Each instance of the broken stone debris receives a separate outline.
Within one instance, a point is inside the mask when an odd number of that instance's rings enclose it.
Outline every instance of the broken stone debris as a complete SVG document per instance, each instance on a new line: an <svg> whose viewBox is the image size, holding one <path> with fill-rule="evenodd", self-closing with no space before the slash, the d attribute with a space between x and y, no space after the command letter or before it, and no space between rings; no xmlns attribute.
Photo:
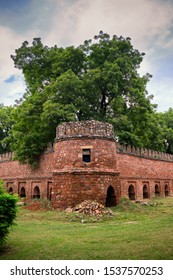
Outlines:
<svg viewBox="0 0 173 280"><path fill-rule="evenodd" d="M102 217L100 216L107 215L113 215L113 213L109 208L105 209L104 205L101 204L96 201L86 200L81 203L76 205L76 206L72 208L68 208L67 207L66 212L70 213L71 212L75 212L85 214L91 216Z"/></svg>

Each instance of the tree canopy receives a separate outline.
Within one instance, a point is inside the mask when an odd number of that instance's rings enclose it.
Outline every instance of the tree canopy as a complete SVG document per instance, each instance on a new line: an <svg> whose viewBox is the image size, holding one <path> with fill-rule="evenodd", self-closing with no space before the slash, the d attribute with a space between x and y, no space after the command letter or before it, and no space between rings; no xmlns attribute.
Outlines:
<svg viewBox="0 0 173 280"><path fill-rule="evenodd" d="M78 120L87 120L92 119L109 122L113 124L116 133L120 142L131 144L140 147L144 147L159 150L165 150L162 128L158 120L158 116L155 111L156 106L151 103L152 96L148 95L146 88L148 82L151 77L148 73L144 76L140 76L138 70L145 54L133 48L130 38L126 38L108 35L110 34L101 32L91 40L87 40L78 47L71 46L64 48L55 46L49 47L43 45L40 38L34 38L31 46L26 40L20 48L15 51L15 55L11 56L14 62L15 67L21 70L24 75L27 87L26 92L20 105L16 107L13 113L13 125L9 134L8 140L11 144L11 149L15 152L16 158L22 162L34 163L40 154L46 147L49 141L53 141L55 137L55 128L60 122Z"/></svg>
<svg viewBox="0 0 173 280"><path fill-rule="evenodd" d="M7 138L9 134L13 124L12 113L13 109L12 106L5 106L2 104L0 104L0 154L3 153L8 152L10 149L10 144Z"/></svg>

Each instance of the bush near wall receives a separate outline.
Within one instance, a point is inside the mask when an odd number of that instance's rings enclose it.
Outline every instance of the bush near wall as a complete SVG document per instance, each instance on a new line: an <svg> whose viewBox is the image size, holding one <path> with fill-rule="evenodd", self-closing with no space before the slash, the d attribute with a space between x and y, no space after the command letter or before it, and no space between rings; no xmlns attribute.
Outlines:
<svg viewBox="0 0 173 280"><path fill-rule="evenodd" d="M17 210L16 201L17 203L17 197L16 197L5 192L3 188L3 183L0 179L0 245L4 243L5 242L11 226L13 225Z"/></svg>

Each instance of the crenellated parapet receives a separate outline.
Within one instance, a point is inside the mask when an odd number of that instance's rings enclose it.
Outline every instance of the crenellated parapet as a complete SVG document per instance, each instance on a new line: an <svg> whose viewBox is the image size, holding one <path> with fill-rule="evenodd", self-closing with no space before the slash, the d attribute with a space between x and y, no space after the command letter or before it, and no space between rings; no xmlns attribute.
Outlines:
<svg viewBox="0 0 173 280"><path fill-rule="evenodd" d="M57 127L56 132L56 137L55 141L63 140L70 138L88 138L92 137L97 138L105 138L115 140L115 134L114 136L113 126L110 124L92 120L88 121L72 122L70 122L61 124Z"/></svg>
<svg viewBox="0 0 173 280"><path fill-rule="evenodd" d="M13 156L13 153L11 152L7 152L9 153L0 154L0 162L8 161L12 160Z"/></svg>
<svg viewBox="0 0 173 280"><path fill-rule="evenodd" d="M123 153L137 156L141 157L154 159L157 160L169 161L173 161L173 155L164 153L162 152L152 150L143 148L139 148L129 145L124 144L117 142L116 146L117 148L117 153Z"/></svg>

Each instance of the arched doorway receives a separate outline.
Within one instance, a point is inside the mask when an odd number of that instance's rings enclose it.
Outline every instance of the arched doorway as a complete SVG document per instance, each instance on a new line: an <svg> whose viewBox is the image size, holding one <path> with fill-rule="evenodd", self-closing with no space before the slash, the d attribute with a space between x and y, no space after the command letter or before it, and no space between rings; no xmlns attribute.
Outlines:
<svg viewBox="0 0 173 280"><path fill-rule="evenodd" d="M135 190L133 185L130 185L128 189L128 195L130 200L135 200Z"/></svg>
<svg viewBox="0 0 173 280"><path fill-rule="evenodd" d="M22 198L26 197L26 195L25 188L23 187L21 187L20 192L20 197Z"/></svg>
<svg viewBox="0 0 173 280"><path fill-rule="evenodd" d="M155 196L158 197L160 196L160 190L158 185L156 183L155 188Z"/></svg>
<svg viewBox="0 0 173 280"><path fill-rule="evenodd" d="M145 199L149 198L148 189L147 185L144 185L143 188L143 199Z"/></svg>
<svg viewBox="0 0 173 280"><path fill-rule="evenodd" d="M33 194L33 199L39 199L40 197L40 190L38 186L35 186Z"/></svg>
<svg viewBox="0 0 173 280"><path fill-rule="evenodd" d="M49 192L49 200L51 200L52 192L52 187L50 187Z"/></svg>
<svg viewBox="0 0 173 280"><path fill-rule="evenodd" d="M164 189L165 193L165 197L169 196L169 188L167 184L166 184Z"/></svg>
<svg viewBox="0 0 173 280"><path fill-rule="evenodd" d="M52 190L52 182L48 182L47 187L47 199L51 200Z"/></svg>
<svg viewBox="0 0 173 280"><path fill-rule="evenodd" d="M13 188L11 186L8 190L8 193L13 195Z"/></svg>
<svg viewBox="0 0 173 280"><path fill-rule="evenodd" d="M106 205L106 207L112 207L116 205L116 197L114 188L111 186L109 186L107 190Z"/></svg>

